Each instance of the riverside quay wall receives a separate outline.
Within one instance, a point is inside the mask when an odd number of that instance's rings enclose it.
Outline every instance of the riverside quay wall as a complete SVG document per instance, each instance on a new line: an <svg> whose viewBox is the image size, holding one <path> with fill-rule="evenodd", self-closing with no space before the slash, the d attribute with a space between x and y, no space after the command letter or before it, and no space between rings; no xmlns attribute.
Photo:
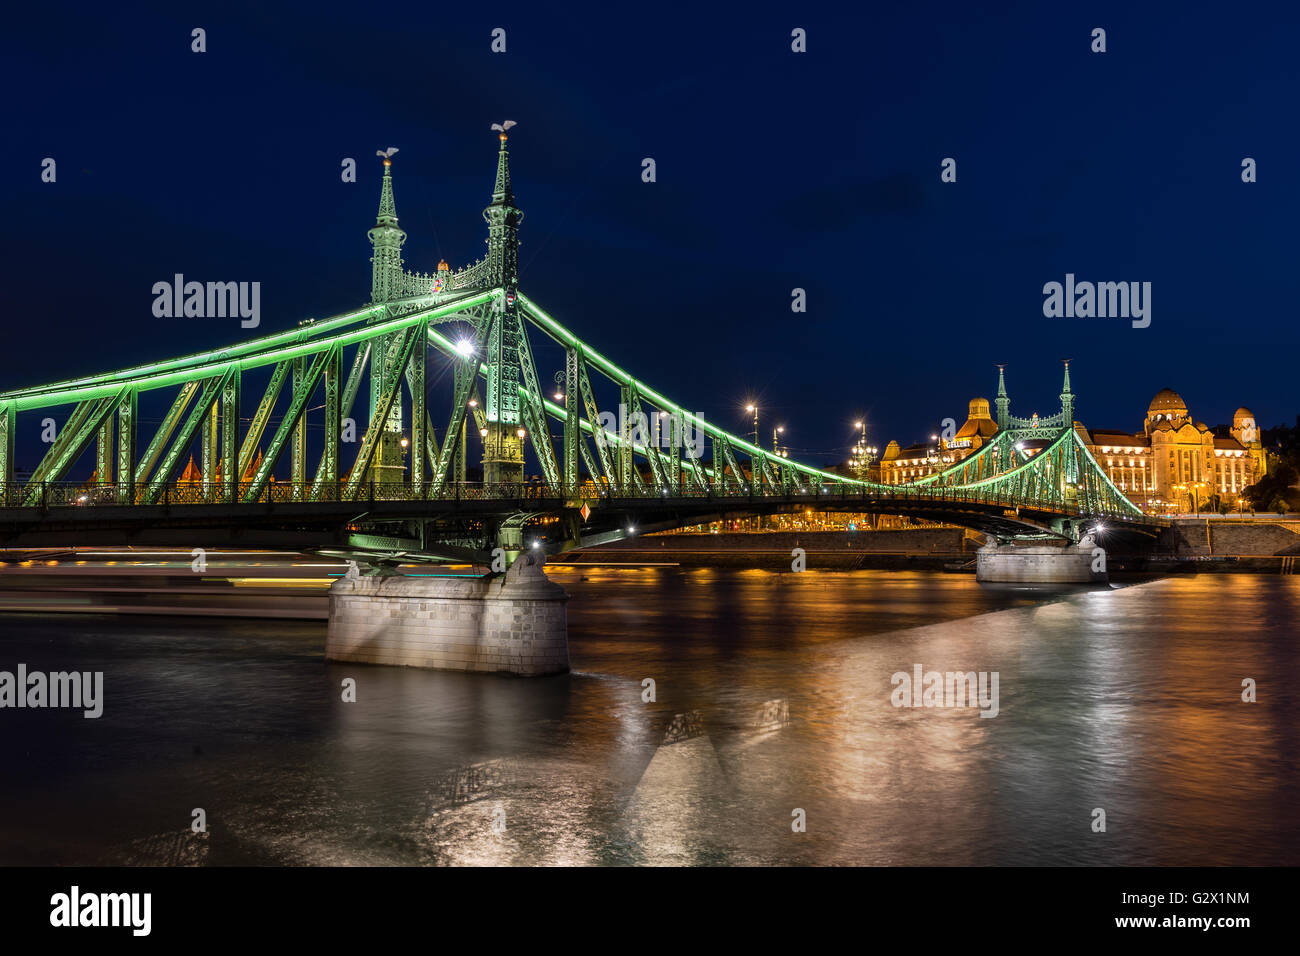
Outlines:
<svg viewBox="0 0 1300 956"><path fill-rule="evenodd" d="M955 561L972 562L982 539L973 538L961 528L923 528L848 532L772 532L704 534L662 534L636 536L595 548L572 552L552 560L557 563L642 564L668 563L688 567L727 567L790 570L795 548L803 549L808 568L824 570L894 569L938 570Z"/></svg>
<svg viewBox="0 0 1300 956"><path fill-rule="evenodd" d="M984 536L958 528L918 528L842 532L670 533L636 536L598 547L573 552L551 559L559 564L671 564L686 567L724 567L790 570L794 548L804 549L809 570L975 570L976 553L984 543ZM1110 571L1228 571L1274 573L1300 573L1300 519L1253 519L1178 519L1148 546L1131 553L1104 541Z"/></svg>

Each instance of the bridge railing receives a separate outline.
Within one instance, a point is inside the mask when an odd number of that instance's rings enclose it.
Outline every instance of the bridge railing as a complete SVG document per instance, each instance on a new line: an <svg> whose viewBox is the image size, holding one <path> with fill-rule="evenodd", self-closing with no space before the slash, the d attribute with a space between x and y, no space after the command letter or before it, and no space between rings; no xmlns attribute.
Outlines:
<svg viewBox="0 0 1300 956"><path fill-rule="evenodd" d="M553 486L540 481L509 483L450 482L439 488L428 482L420 488L409 482L365 483L349 491L346 481L328 483L272 481L255 490L250 481L231 488L215 483L179 480L160 485L145 486L128 483L71 482L13 482L0 485L0 507L38 510L135 506L269 505L438 501L536 501L550 508L561 506L576 507L580 501L612 503L682 500L740 502L843 503L861 501L864 506L885 501L1002 507L1010 512L1025 508L1062 514L1078 512L1064 501L1025 502L985 489L979 493L945 486L892 486L887 490L842 484L792 484L782 487L719 487L711 485L647 486L640 490L619 491L599 482L585 481L571 487Z"/></svg>

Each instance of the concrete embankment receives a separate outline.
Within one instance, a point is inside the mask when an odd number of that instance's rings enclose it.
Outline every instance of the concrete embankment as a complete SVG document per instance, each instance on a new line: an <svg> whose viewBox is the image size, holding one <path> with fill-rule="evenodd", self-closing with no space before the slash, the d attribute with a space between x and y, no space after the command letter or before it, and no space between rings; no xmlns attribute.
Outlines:
<svg viewBox="0 0 1300 956"><path fill-rule="evenodd" d="M790 570L796 548L803 548L808 570L960 570L973 572L980 541L961 529L919 528L848 532L782 532L714 534L666 534L635 537L599 547L572 552L552 559L553 563L653 565ZM1151 552L1130 554L1108 550L1108 563L1111 571L1148 573L1225 572L1300 574L1300 521L1236 521L1229 519L1184 519L1165 531Z"/></svg>
<svg viewBox="0 0 1300 956"><path fill-rule="evenodd" d="M666 564L691 567L748 568L790 570L800 548L808 570L942 570L948 565L973 564L977 544L961 529L924 528L850 532L779 532L736 534L670 534L635 537L599 547L574 552L552 559L552 563L632 564L643 565Z"/></svg>

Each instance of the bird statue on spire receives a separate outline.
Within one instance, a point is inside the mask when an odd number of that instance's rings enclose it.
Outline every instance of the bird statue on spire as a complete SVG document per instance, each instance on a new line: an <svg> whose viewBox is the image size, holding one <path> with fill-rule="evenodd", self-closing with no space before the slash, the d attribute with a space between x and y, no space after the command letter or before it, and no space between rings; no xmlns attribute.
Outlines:
<svg viewBox="0 0 1300 956"><path fill-rule="evenodd" d="M499 132L499 139L504 143L507 139L507 131L514 126L518 124L512 120L507 120L500 124L496 123L492 124L491 129Z"/></svg>
<svg viewBox="0 0 1300 956"><path fill-rule="evenodd" d="M380 157L384 160L384 166L391 166L391 156L400 150L396 147L388 147L387 150L383 150L377 151L376 155Z"/></svg>

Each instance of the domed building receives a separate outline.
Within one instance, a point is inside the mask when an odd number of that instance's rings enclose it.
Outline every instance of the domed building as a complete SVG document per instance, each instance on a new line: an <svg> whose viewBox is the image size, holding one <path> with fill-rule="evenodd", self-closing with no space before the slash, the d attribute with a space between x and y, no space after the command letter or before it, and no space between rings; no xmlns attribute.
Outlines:
<svg viewBox="0 0 1300 956"><path fill-rule="evenodd" d="M1122 493L1149 512L1192 511L1215 495L1233 505L1243 490L1261 478L1266 470L1265 454L1256 429L1253 414L1245 407L1237 409L1229 436L1216 435L1204 422L1191 419L1187 405L1176 391L1163 387L1150 401L1141 433L1106 430L1089 430L1077 425L1091 453Z"/></svg>
<svg viewBox="0 0 1300 956"><path fill-rule="evenodd" d="M1188 410L1186 404L1176 392L1168 388L1162 388L1153 398L1148 407L1146 429L1149 435L1152 426L1160 421L1177 422L1187 418Z"/></svg>
<svg viewBox="0 0 1300 956"><path fill-rule="evenodd" d="M887 484L896 484L911 481L947 467L977 451L991 438L998 428L990 413L990 401L985 398L974 398L969 404L967 421L948 439L938 436L928 443L921 443L902 448L892 439L886 447L880 463L880 482Z"/></svg>
<svg viewBox="0 0 1300 956"><path fill-rule="evenodd" d="M1140 431L1090 430L1075 420L1073 427L1112 482L1126 497L1150 513L1187 512L1202 508L1215 496L1234 507L1244 490L1266 474L1266 456L1252 411L1242 406L1235 411L1231 427L1217 434L1204 422L1192 418L1186 403L1176 391L1163 387L1151 399ZM1006 414L1006 400L1000 373L998 419L991 417L988 399L972 399L967 420L950 440L934 435L930 441L904 447L890 440L880 460L880 481L889 485L913 481L952 465L981 448L993 437ZM1067 380L1062 400L1072 397ZM1062 414L1072 421L1072 403ZM1036 443L1026 440L1025 447L1032 450Z"/></svg>

